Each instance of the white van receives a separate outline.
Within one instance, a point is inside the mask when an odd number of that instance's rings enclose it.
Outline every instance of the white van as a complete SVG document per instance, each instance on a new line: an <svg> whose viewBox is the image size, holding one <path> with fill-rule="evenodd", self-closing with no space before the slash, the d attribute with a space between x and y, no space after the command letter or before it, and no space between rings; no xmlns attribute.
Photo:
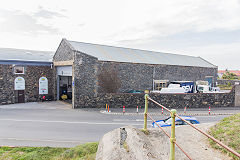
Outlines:
<svg viewBox="0 0 240 160"><path fill-rule="evenodd" d="M160 92L161 93L185 93L186 92L184 88L180 87L180 84L169 84L168 88L162 88Z"/></svg>

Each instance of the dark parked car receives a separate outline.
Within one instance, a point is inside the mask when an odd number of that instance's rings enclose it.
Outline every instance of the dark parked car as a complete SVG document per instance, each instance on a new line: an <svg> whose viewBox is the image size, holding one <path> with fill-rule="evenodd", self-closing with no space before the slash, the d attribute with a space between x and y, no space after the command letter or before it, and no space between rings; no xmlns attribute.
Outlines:
<svg viewBox="0 0 240 160"><path fill-rule="evenodd" d="M144 93L144 91L136 90L131 90L126 93Z"/></svg>

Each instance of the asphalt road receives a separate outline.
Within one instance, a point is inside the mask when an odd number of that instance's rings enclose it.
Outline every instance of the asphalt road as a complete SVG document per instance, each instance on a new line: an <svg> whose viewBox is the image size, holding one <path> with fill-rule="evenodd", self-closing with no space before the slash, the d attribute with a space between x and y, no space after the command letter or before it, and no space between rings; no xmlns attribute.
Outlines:
<svg viewBox="0 0 240 160"><path fill-rule="evenodd" d="M98 109L72 109L67 105L60 102L52 102L48 103L31 103L19 104L0 106L0 146L41 146L64 147L72 147L82 143L98 141L107 132L120 127L128 125L132 125L139 128L143 128L143 115L118 115L104 114L100 113ZM222 115L220 116L195 116L201 123L214 122L218 121L227 116L228 115ZM167 116L152 116L157 120L165 118ZM239 114L240 110L231 110ZM218 112L226 112L226 110L218 110ZM151 124L149 120L149 128ZM141 112L144 110L138 110Z"/></svg>

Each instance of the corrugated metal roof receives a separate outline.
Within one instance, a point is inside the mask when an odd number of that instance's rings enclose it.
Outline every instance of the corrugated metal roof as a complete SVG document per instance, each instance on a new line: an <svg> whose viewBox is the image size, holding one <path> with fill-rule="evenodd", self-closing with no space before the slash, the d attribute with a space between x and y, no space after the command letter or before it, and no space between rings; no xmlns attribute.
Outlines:
<svg viewBox="0 0 240 160"><path fill-rule="evenodd" d="M0 60L10 60L27 61L45 62L51 62L54 54L54 52L48 51L40 51L28 50L20 49L4 48L0 48Z"/></svg>
<svg viewBox="0 0 240 160"><path fill-rule="evenodd" d="M74 49L80 52L93 56L97 58L101 61L107 61L126 62L135 63L156 64L176 65L185 66L189 66L208 67L215 68L216 66L208 62L200 57L189 56L183 55L174 54L158 52L143 50L127 48L109 46L96 44L72 41L68 41L72 46Z"/></svg>
<svg viewBox="0 0 240 160"><path fill-rule="evenodd" d="M30 66L51 66L52 64L52 62L47 62L39 61L41 62L37 61L27 61L19 60L21 61L17 60L0 60L0 64L13 65L13 64L16 65L22 65L27 66L25 65Z"/></svg>

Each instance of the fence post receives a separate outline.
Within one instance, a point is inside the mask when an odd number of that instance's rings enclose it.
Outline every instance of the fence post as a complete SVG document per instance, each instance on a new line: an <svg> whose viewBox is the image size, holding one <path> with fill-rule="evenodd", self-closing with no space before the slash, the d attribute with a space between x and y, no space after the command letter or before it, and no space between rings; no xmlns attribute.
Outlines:
<svg viewBox="0 0 240 160"><path fill-rule="evenodd" d="M144 130L147 131L147 119L148 105L148 94L145 94L145 106L144 119Z"/></svg>
<svg viewBox="0 0 240 160"><path fill-rule="evenodd" d="M176 117L175 115L177 111L174 109L172 109L171 112L172 123L171 127L171 131L170 146L170 158L168 159L173 160L175 160L175 144L176 140L175 135L175 117Z"/></svg>

